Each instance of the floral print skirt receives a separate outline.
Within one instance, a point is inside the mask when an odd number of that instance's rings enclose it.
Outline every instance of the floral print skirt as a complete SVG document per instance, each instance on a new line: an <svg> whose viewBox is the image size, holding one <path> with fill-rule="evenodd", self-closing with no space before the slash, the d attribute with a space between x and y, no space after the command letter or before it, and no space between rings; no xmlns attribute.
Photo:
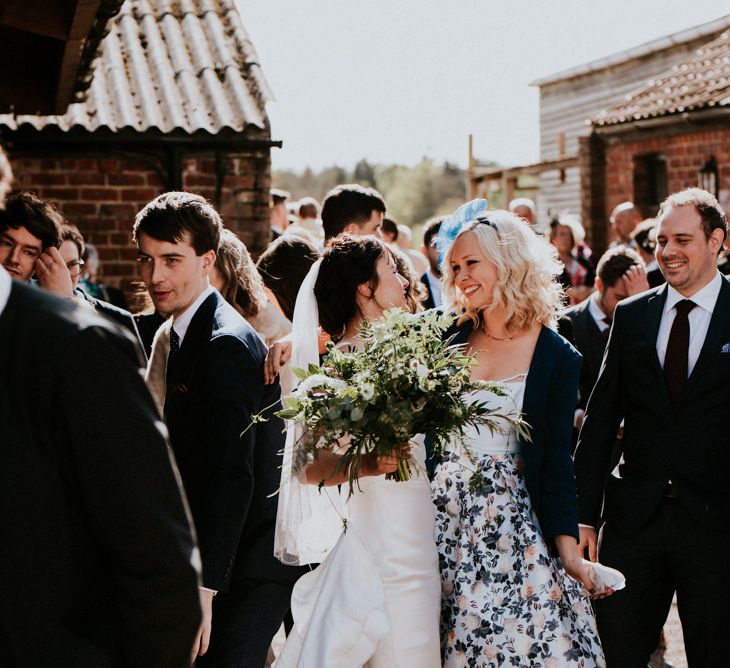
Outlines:
<svg viewBox="0 0 730 668"><path fill-rule="evenodd" d="M434 499L436 506L436 530L442 586L441 637L443 666L451 668L491 666L536 667L583 667L606 666L589 599L582 586L567 575L558 559L551 556L540 532L522 474L523 460L518 453L481 454L477 462L482 478L478 485L469 485L473 465L455 455L438 466L433 484Z"/></svg>

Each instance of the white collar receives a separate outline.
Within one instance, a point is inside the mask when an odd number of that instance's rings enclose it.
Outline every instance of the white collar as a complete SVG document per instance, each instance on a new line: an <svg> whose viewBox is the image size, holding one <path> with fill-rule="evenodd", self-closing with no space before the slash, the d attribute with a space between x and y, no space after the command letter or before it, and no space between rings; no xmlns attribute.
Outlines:
<svg viewBox="0 0 730 668"><path fill-rule="evenodd" d="M211 293L212 294L216 289L209 285L187 309L180 315L174 318L172 325L179 338L179 343L181 345L190 324L196 312Z"/></svg>
<svg viewBox="0 0 730 668"><path fill-rule="evenodd" d="M695 304L709 313L712 314L722 286L722 276L718 270L713 279L706 285L691 296L686 297L680 293L669 284L667 288L667 297L664 309L665 314L675 307L678 302L687 299L691 299Z"/></svg>
<svg viewBox="0 0 730 668"><path fill-rule="evenodd" d="M9 298L12 285L12 280L6 270L0 266L0 314L2 314Z"/></svg>
<svg viewBox="0 0 730 668"><path fill-rule="evenodd" d="M603 321L608 317L602 308L599 302L600 294L597 290L589 298L588 310L590 314L597 323L608 326L608 324Z"/></svg>

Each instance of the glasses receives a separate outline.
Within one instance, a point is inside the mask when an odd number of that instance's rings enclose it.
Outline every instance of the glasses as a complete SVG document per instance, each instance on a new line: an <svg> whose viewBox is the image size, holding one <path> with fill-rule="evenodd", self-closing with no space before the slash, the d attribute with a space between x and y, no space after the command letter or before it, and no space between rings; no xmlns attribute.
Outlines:
<svg viewBox="0 0 730 668"><path fill-rule="evenodd" d="M83 260L76 260L78 261L73 261L66 264L68 270L71 276L74 277L80 275L82 268L85 264Z"/></svg>

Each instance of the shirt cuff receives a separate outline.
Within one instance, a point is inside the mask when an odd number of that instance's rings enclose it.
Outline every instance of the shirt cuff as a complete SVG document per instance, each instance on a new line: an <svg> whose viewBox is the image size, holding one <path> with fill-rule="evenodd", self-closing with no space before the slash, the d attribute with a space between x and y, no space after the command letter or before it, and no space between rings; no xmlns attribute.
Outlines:
<svg viewBox="0 0 730 668"><path fill-rule="evenodd" d="M198 588L204 591L211 592L212 592L214 596L219 592L216 590L201 586Z"/></svg>

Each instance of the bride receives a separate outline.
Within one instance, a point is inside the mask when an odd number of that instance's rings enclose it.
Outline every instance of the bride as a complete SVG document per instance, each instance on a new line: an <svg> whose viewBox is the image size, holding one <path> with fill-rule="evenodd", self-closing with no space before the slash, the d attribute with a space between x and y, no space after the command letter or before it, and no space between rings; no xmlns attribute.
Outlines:
<svg viewBox="0 0 730 668"><path fill-rule="evenodd" d="M425 452L422 441L410 451L420 470L405 482L386 481L384 474L396 470L396 457L380 458L361 470L353 495L346 501L336 486L348 481L348 473L340 470L337 452L325 451L296 474L290 469L294 450L301 433L296 425L289 425L277 516L276 555L286 564L322 563L296 583L292 596L293 626L276 667L358 668L434 668L439 665L439 626L440 584L434 533L434 511L425 466ZM376 238L343 236L332 242L301 287L294 315L292 366L301 368L317 361L317 324L341 347L357 349L362 345L358 335L362 322L377 320L388 308L405 308L407 281L398 273L392 253Z"/></svg>

